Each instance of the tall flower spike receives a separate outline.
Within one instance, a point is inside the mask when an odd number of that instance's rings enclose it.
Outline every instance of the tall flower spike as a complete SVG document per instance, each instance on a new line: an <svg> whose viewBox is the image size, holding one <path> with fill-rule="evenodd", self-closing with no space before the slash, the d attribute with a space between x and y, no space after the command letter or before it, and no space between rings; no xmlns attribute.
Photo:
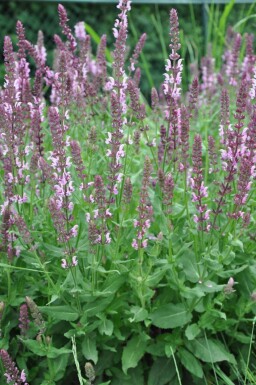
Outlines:
<svg viewBox="0 0 256 385"><path fill-rule="evenodd" d="M78 142L74 140L73 139L70 143L71 152L74 163L78 176L83 180L85 179L84 166L81 155L81 150L80 146Z"/></svg>
<svg viewBox="0 0 256 385"><path fill-rule="evenodd" d="M123 200L125 204L129 204L131 202L132 194L132 184L130 178L126 178L124 183L123 196Z"/></svg>
<svg viewBox="0 0 256 385"><path fill-rule="evenodd" d="M24 45L25 37L25 29L22 24L21 21L18 21L16 25L16 31L18 38L18 42L17 44L19 48L18 53L18 58L20 59L25 58L25 49Z"/></svg>
<svg viewBox="0 0 256 385"><path fill-rule="evenodd" d="M132 247L137 250L143 248L147 247L148 240L146 236L147 229L149 229L151 224L151 220L153 215L153 209L150 203L149 199L148 190L150 182L150 178L152 170L152 166L149 158L146 157L144 165L144 170L143 174L142 185L140 195L140 201L139 205L137 209L139 216L139 218L134 220L134 227L138 229L137 232L137 236L132 242Z"/></svg>
<svg viewBox="0 0 256 385"><path fill-rule="evenodd" d="M240 207L245 205L248 197L249 192L251 188L251 184L252 184L251 178L253 174L254 168L250 159L242 159L240 167L237 185L237 193L235 196L234 201L236 205L236 206ZM241 212L240 215L238 216L241 216Z"/></svg>
<svg viewBox="0 0 256 385"><path fill-rule="evenodd" d="M35 322L39 329L39 334L43 334L45 331L45 323L43 319L42 315L38 308L38 307L34 301L29 297L27 295L26 299L26 303L28 307Z"/></svg>
<svg viewBox="0 0 256 385"><path fill-rule="evenodd" d="M130 97L131 108L135 116L138 120L143 120L145 117L145 112L144 108L141 108L142 106L139 101L140 93L139 89L135 84L133 80L129 79L128 82L127 87Z"/></svg>
<svg viewBox="0 0 256 385"><path fill-rule="evenodd" d="M151 90L151 105L153 110L155 111L159 106L159 98L158 93L156 89L156 88L153 87Z"/></svg>
<svg viewBox="0 0 256 385"><path fill-rule="evenodd" d="M179 39L179 24L177 11L175 9L171 9L170 14L170 36L171 42L169 46L171 49L171 53L167 62L165 69L166 69L164 85L164 93L168 101L169 98L173 98L174 100L179 99L181 90L180 86L182 79L181 75L183 67L182 62L178 53L178 51L181 47Z"/></svg>
<svg viewBox="0 0 256 385"><path fill-rule="evenodd" d="M141 53L145 44L146 38L147 37L146 33L143 33L140 38L135 48L132 56L130 59L130 64L129 69L131 72L135 71L135 65L137 64L139 56Z"/></svg>
<svg viewBox="0 0 256 385"><path fill-rule="evenodd" d="M193 191L192 194L192 201L196 203L196 207L198 214L194 216L194 222L198 224L198 230L205 231L209 231L210 227L210 224L207 224L209 217L210 210L207 209L207 205L203 203L203 198L208 197L207 189L204 185L203 179L202 160L202 140L200 135L196 134L193 145L192 159L193 165L192 176L190 179L190 184Z"/></svg>
<svg viewBox="0 0 256 385"><path fill-rule="evenodd" d="M181 152L180 156L181 160L180 167L179 166L180 171L184 171L188 169L189 147L189 132L190 128L189 119L189 110L184 106L182 106L181 111L181 132L180 136L181 140L181 148L180 146Z"/></svg>
<svg viewBox="0 0 256 385"><path fill-rule="evenodd" d="M234 40L231 57L230 60L231 58L229 65L227 73L227 75L229 78L229 84L233 86L237 86L237 82L238 72L239 71L238 66L238 59L239 57L242 40L241 34L237 33Z"/></svg>
<svg viewBox="0 0 256 385"><path fill-rule="evenodd" d="M26 382L26 378L24 370L20 373L6 350L2 349L1 351L0 349L0 356L4 367L6 371L4 375L6 378L7 383L13 383L16 385L30 385Z"/></svg>
<svg viewBox="0 0 256 385"><path fill-rule="evenodd" d="M62 27L62 31L69 41L70 45L70 49L73 53L75 51L76 47L76 41L73 35L72 34L70 27L69 28L68 23L69 19L68 19L66 10L63 5L59 4L58 7L59 18L60 22L60 26Z"/></svg>
<svg viewBox="0 0 256 385"><path fill-rule="evenodd" d="M192 82L189 94L189 104L188 109L190 113L191 117L192 115L192 110L193 112L196 108L197 103L198 99L199 89L199 84L198 79L199 78L195 77Z"/></svg>
<svg viewBox="0 0 256 385"><path fill-rule="evenodd" d="M25 337L27 333L29 327L29 323L28 310L27 304L22 304L20 307L20 315L19 320L20 322L19 327L21 332L21 336Z"/></svg>
<svg viewBox="0 0 256 385"><path fill-rule="evenodd" d="M167 174L164 180L163 193L163 203L165 210L166 214L170 214L171 210L172 200L173 198L174 182L173 178L171 174Z"/></svg>
<svg viewBox="0 0 256 385"><path fill-rule="evenodd" d="M107 76L107 72L106 53L105 55L106 49L106 45L107 39L106 35L103 35L98 46L97 55L97 70L96 74L98 85L102 84L102 86L104 86L106 81Z"/></svg>
<svg viewBox="0 0 256 385"><path fill-rule="evenodd" d="M215 141L213 137L212 136L208 136L208 148L210 164L209 173L215 173L219 171L219 170L217 167L218 159L215 145Z"/></svg>
<svg viewBox="0 0 256 385"><path fill-rule="evenodd" d="M226 144L227 136L227 130L230 123L230 110L229 112L230 101L228 91L227 89L223 88L221 92L221 120L219 129L220 137L221 137L220 141L222 144Z"/></svg>

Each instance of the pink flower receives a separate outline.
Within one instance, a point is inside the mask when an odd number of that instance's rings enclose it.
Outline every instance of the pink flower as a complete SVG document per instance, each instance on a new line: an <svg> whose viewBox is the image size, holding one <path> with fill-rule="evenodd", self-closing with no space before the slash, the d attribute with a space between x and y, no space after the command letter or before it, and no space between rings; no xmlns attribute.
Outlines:
<svg viewBox="0 0 256 385"><path fill-rule="evenodd" d="M76 237L78 234L78 225L76 225L78 224L74 225L72 229L71 228L70 233L72 237Z"/></svg>
<svg viewBox="0 0 256 385"><path fill-rule="evenodd" d="M144 239L142 242L142 247L145 248L146 248L148 243L148 239Z"/></svg>
<svg viewBox="0 0 256 385"><path fill-rule="evenodd" d="M109 131L108 133L108 137L105 141L106 144L110 144L112 139L112 135Z"/></svg>
<svg viewBox="0 0 256 385"><path fill-rule="evenodd" d="M60 260L62 261L61 266L63 269L67 269L68 268L68 264L66 260L67 259L65 259Z"/></svg>
<svg viewBox="0 0 256 385"><path fill-rule="evenodd" d="M85 24L82 20L81 22L78 22L75 26L75 35L77 39L81 41L85 40L86 37Z"/></svg>
<svg viewBox="0 0 256 385"><path fill-rule="evenodd" d="M197 215L194 215L193 218L194 222L197 223L199 222L199 219Z"/></svg>
<svg viewBox="0 0 256 385"><path fill-rule="evenodd" d="M139 224L138 220L135 219L133 222L134 224L135 229Z"/></svg>
<svg viewBox="0 0 256 385"><path fill-rule="evenodd" d="M136 239L133 239L132 243L132 247L137 250L138 250L138 244Z"/></svg>
<svg viewBox="0 0 256 385"><path fill-rule="evenodd" d="M26 377L24 369L23 369L20 376L21 381L26 382Z"/></svg>
<svg viewBox="0 0 256 385"><path fill-rule="evenodd" d="M110 211L110 209L107 209L105 214L106 214L107 217L112 217L112 215Z"/></svg>
<svg viewBox="0 0 256 385"><path fill-rule="evenodd" d="M113 188L113 194L116 195L118 194L118 190L116 184Z"/></svg>
<svg viewBox="0 0 256 385"><path fill-rule="evenodd" d="M93 210L94 212L94 219L96 219L97 218L99 214L99 210L97 209Z"/></svg>
<svg viewBox="0 0 256 385"><path fill-rule="evenodd" d="M72 259L72 265L73 267L78 265L78 263L77 256L73 256Z"/></svg>
<svg viewBox="0 0 256 385"><path fill-rule="evenodd" d="M110 233L108 231L106 234L105 241L108 245L111 241Z"/></svg>
<svg viewBox="0 0 256 385"><path fill-rule="evenodd" d="M149 219L147 219L144 224L146 228L150 228L151 223Z"/></svg>

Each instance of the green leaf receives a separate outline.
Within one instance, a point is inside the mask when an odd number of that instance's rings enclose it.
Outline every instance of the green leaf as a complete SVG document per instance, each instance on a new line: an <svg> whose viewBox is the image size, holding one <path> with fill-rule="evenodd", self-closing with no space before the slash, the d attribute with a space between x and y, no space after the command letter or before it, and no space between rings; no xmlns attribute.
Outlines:
<svg viewBox="0 0 256 385"><path fill-rule="evenodd" d="M110 381L106 381L108 382L101 383L98 385L109 385L110 383Z"/></svg>
<svg viewBox="0 0 256 385"><path fill-rule="evenodd" d="M133 317L129 318L129 321L132 322L139 322L143 321L147 318L148 314L148 312L147 310L142 308L138 306L132 306L130 310L133 315Z"/></svg>
<svg viewBox="0 0 256 385"><path fill-rule="evenodd" d="M185 334L188 340L191 340L195 339L196 336L200 333L200 329L197 324L192 324L188 326L185 331Z"/></svg>
<svg viewBox="0 0 256 385"><path fill-rule="evenodd" d="M113 334L114 325L112 321L105 318L104 318L99 326L99 331L102 335L104 334L110 336Z"/></svg>
<svg viewBox="0 0 256 385"><path fill-rule="evenodd" d="M46 314L50 316L54 319L56 320L73 321L77 320L77 319L79 316L78 312L71 307L69 306L41 306L39 308L41 312Z"/></svg>
<svg viewBox="0 0 256 385"><path fill-rule="evenodd" d="M185 273L186 277L189 281L193 283L197 283L199 279L198 268L196 258L192 250L185 250L183 256L182 254L181 260L183 267L183 272Z"/></svg>
<svg viewBox="0 0 256 385"><path fill-rule="evenodd" d="M89 337L85 337L82 344L82 352L84 356L87 360L91 360L96 364L98 360L98 352L96 346L96 340Z"/></svg>
<svg viewBox="0 0 256 385"><path fill-rule="evenodd" d="M216 362L227 361L235 364L236 362L233 355L228 352L225 348L219 341L211 339L199 338L192 341L186 342L186 347L198 358L205 362L215 363Z"/></svg>
<svg viewBox="0 0 256 385"><path fill-rule="evenodd" d="M47 357L50 358L54 358L54 359L59 356L61 355L68 354L72 352L71 350L63 347L64 348L56 348L52 346L49 346L47 350Z"/></svg>
<svg viewBox="0 0 256 385"><path fill-rule="evenodd" d="M102 295L106 295L115 294L125 281L126 281L127 277L126 275L112 274L110 275L109 275L105 282L101 290Z"/></svg>
<svg viewBox="0 0 256 385"><path fill-rule="evenodd" d="M195 376L201 378L203 377L203 372L202 367L199 361L195 358L193 354L190 353L190 352L183 348L179 348L178 353L179 359L180 357L181 362L186 369Z"/></svg>
<svg viewBox="0 0 256 385"><path fill-rule="evenodd" d="M156 286L162 279L166 273L166 272L169 268L170 267L166 264L165 266L161 266L161 268L156 269L151 275L150 274L146 280L146 284L147 286L155 288Z"/></svg>
<svg viewBox="0 0 256 385"><path fill-rule="evenodd" d="M57 381L61 380L64 377L66 369L68 363L69 357L67 354L62 354L61 356L56 358L53 360L52 361L52 368L54 375L54 380Z"/></svg>
<svg viewBox="0 0 256 385"><path fill-rule="evenodd" d="M135 368L140 360L143 356L145 352L147 344L147 341L148 337L142 334L141 335L137 335L132 338L132 339L128 341L127 345L124 347L122 355L122 368L125 374L127 374L127 370L130 368Z"/></svg>
<svg viewBox="0 0 256 385"><path fill-rule="evenodd" d="M105 309L112 301L114 297L115 296L108 296L108 297L100 299L99 298L87 304L83 309L84 314L81 320L81 322L82 322L87 319L87 317L95 316Z"/></svg>
<svg viewBox="0 0 256 385"><path fill-rule="evenodd" d="M174 377L176 373L174 364L173 359L169 359L160 357L156 360L150 370L149 375L148 381L148 385L163 385L171 383L171 381Z"/></svg>
<svg viewBox="0 0 256 385"><path fill-rule="evenodd" d="M23 340L21 339L22 342L28 349L29 350L36 355L42 357L47 356L47 350L46 346L42 344L43 343L36 340L26 339L28 340Z"/></svg>
<svg viewBox="0 0 256 385"><path fill-rule="evenodd" d="M241 251L244 251L243 242L241 240L237 239L233 239L231 242L231 245L236 247L240 248Z"/></svg>
<svg viewBox="0 0 256 385"><path fill-rule="evenodd" d="M244 270L249 266L247 265L244 265L240 266L240 267L229 270L225 270L225 271L223 270L217 273L218 276L224 278L229 278L234 276L240 272Z"/></svg>
<svg viewBox="0 0 256 385"><path fill-rule="evenodd" d="M111 383L111 385L145 385L145 383L143 373L142 365L139 363L137 367L129 371L127 375L122 371L118 371L116 367L113 371L113 375Z"/></svg>
<svg viewBox="0 0 256 385"><path fill-rule="evenodd" d="M164 329L180 327L184 325L190 321L192 317L190 312L187 310L183 304L169 304L161 306L153 312L150 316L153 325Z"/></svg>

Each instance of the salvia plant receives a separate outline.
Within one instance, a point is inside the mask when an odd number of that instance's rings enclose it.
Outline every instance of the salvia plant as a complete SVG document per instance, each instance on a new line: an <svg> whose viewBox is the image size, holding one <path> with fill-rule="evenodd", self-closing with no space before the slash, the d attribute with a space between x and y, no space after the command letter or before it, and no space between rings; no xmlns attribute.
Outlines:
<svg viewBox="0 0 256 385"><path fill-rule="evenodd" d="M71 29L65 7L58 5L59 20L62 36L54 35L56 47L53 66L49 68L42 31L38 33L38 40L35 45L26 39L25 27L17 21L17 50L7 35L4 41L5 80L0 92L1 232L0 360L1 384L29 385L107 385L256 384L255 353L253 344L256 309L255 183L256 141L256 56L253 50L253 35L242 35L228 28L221 67L217 68L210 49L197 68L193 67L190 87L182 84L183 64L177 10L170 10L169 52L160 89L152 88L150 104L146 101L140 91L140 55L146 42L146 34L142 35L135 46L128 49L128 14L131 8L130 1L120 0L113 30L115 40L111 63L106 60L107 37L103 34L95 52L83 21Z"/></svg>

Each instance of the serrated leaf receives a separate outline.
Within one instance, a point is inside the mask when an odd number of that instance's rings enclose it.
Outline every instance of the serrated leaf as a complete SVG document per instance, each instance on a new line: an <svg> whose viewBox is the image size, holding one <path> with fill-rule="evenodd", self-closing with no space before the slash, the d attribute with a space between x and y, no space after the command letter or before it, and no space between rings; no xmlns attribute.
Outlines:
<svg viewBox="0 0 256 385"><path fill-rule="evenodd" d="M195 376L201 378L203 377L203 372L202 367L200 363L194 356L194 355L185 349L183 348L179 348L178 354L181 361L181 362L186 369Z"/></svg>
<svg viewBox="0 0 256 385"><path fill-rule="evenodd" d="M41 312L50 316L54 319L56 320L73 321L77 320L77 319L79 316L78 312L69 306L42 306L38 308Z"/></svg>
<svg viewBox="0 0 256 385"><path fill-rule="evenodd" d="M96 346L96 340L89 337L85 337L82 344L82 352L84 356L87 360L91 360L96 364L98 360L98 352Z"/></svg>
<svg viewBox="0 0 256 385"><path fill-rule="evenodd" d="M211 339L199 338L192 341L187 342L186 347L198 358L205 362L215 363L216 362L227 361L235 364L236 362L233 355L229 353L223 345L219 341Z"/></svg>
<svg viewBox="0 0 256 385"><path fill-rule="evenodd" d="M130 368L135 368L140 360L143 356L145 352L147 344L147 339L145 335L137 335L132 338L123 349L122 358L122 368L125 374L127 374L127 370Z"/></svg>
<svg viewBox="0 0 256 385"><path fill-rule="evenodd" d="M169 304L161 306L153 312L150 316L153 325L164 329L180 327L184 325L190 321L192 317L191 313L187 310L183 304Z"/></svg>

